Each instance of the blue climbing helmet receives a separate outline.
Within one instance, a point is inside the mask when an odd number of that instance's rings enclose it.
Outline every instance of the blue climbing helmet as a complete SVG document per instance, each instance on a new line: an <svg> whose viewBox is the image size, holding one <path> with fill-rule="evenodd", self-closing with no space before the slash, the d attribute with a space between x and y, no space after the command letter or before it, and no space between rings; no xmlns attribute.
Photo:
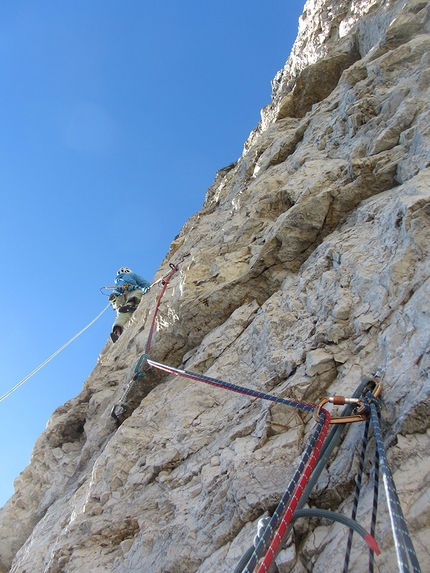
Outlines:
<svg viewBox="0 0 430 573"><path fill-rule="evenodd" d="M132 273L132 270L130 268L126 267L121 267L117 272L117 276L123 274Z"/></svg>

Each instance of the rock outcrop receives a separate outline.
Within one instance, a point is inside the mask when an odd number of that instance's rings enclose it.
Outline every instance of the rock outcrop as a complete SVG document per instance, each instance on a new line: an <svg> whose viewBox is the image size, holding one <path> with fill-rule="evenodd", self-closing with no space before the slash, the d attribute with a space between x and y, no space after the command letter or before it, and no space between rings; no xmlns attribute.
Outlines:
<svg viewBox="0 0 430 573"><path fill-rule="evenodd" d="M251 134L238 161L219 171L201 210L186 222L156 276L170 272L169 263L180 263L161 303L150 358L263 392L313 403L330 394L351 395L362 379L378 374L382 382L382 420L385 445L407 523L423 570L430 570L430 465L430 355L430 2L419 0L307 0L300 24L298 38L286 65L273 82L272 103L262 111L262 121ZM117 344L108 343L79 395L55 411L36 443L30 464L15 482L15 494L0 512L0 573L167 572L231 572L255 536L258 519L272 513L295 470L315 422L297 410L152 370L133 381L136 366L144 352L157 293L155 288L143 300ZM341 571L348 529L338 524L313 519L297 521L292 535L276 559L279 573ZM362 424L350 425L310 497L309 505L350 515ZM398 570L387 508L381 500L376 535L383 553L375 559L378 572ZM368 529L372 502L371 458L366 463L358 520ZM368 558L361 539L354 537L350 571L365 572ZM118 423L109 415L113 404L124 402L124 412Z"/></svg>

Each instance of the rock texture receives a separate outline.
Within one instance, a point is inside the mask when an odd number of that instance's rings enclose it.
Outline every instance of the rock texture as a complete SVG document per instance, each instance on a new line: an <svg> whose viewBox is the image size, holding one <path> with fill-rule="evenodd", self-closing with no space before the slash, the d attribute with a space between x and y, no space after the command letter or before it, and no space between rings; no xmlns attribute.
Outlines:
<svg viewBox="0 0 430 573"><path fill-rule="evenodd" d="M423 571L430 570L430 415L430 111L430 2L419 0L307 0L300 24L298 38L286 65L273 82L272 103L262 111L262 121L251 134L238 161L219 171L201 210L185 224L156 276L169 272L169 262L182 262L163 297L150 358L264 392L315 403L328 394L351 395L363 377L379 374L383 384L383 432L388 455L404 511ZM0 572L26 573L229 572L252 543L258 519L274 510L298 463L314 423L299 411L152 370L133 382L134 369L145 348L156 297L155 288L144 299L121 339L114 345L108 343L79 395L55 411L34 447L31 463L15 482L15 494L0 513ZM277 560L278 573L341 571L348 529L318 520L300 520ZM310 505L350 514L362 425L350 425L310 498ZM386 505L382 500L376 533L383 554L376 558L376 570L384 573L398 570ZM367 461L358 521L368 528L372 497L371 462ZM355 537L350 570L358 573L367 570L367 556L362 540ZM118 424L109 416L113 404L123 401L127 407Z"/></svg>

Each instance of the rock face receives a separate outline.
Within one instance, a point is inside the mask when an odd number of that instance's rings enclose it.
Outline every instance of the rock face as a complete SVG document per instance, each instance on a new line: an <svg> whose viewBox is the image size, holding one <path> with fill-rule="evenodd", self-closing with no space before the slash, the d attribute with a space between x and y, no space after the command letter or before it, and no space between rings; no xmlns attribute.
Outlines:
<svg viewBox="0 0 430 573"><path fill-rule="evenodd" d="M180 262L161 303L150 359L267 393L313 404L330 394L350 396L363 378L378 374L382 382L382 428L389 461L422 570L430 570L430 450L430 111L430 2L417 0L307 0L292 54L273 82L272 103L262 111L262 121L251 134L239 161L219 171L201 210L185 224L156 276L169 273L169 263ZM143 300L117 344L108 343L79 395L54 412L45 431L35 443L31 463L15 482L15 494L0 513L0 572L26 573L231 572L253 540L259 518L273 512L299 462L316 422L301 411L151 369L133 382L136 366L145 349L157 295L155 288ZM276 560L279 573L341 571L348 528L327 521L300 519ZM311 495L309 505L350 515L363 424L350 424ZM381 496L376 535L383 554L375 559L378 572L398 570L388 511ZM372 457L365 460L363 491L357 519L368 530L372 501ZM350 572L367 571L368 556L361 538L354 536ZM126 408L118 423L109 415L113 404L124 402Z"/></svg>

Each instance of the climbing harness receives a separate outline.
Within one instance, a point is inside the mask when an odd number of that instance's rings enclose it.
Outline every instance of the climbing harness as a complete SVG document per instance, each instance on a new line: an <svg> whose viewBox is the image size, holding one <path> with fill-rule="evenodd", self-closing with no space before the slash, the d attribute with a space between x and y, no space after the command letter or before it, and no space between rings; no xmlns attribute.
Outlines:
<svg viewBox="0 0 430 573"><path fill-rule="evenodd" d="M0 397L0 402L6 398L22 385L30 378L40 370L57 355L77 338L101 317L104 312L108 309L110 305L107 305L92 321L73 337L66 343L62 346L54 353L40 365L6 393Z"/></svg>
<svg viewBox="0 0 430 573"><path fill-rule="evenodd" d="M146 361L146 354L149 350L151 345L157 317L162 298L169 284L171 278L178 269L181 262L185 259L186 255L177 264L169 263L170 270L167 275L162 277L154 282L148 289L152 288L154 285L159 284L161 288L161 292L157 296L157 300L152 319L150 329L145 348L145 353L139 360L134 370L132 378L127 385L119 404L116 404L111 408L110 415L117 423L121 423L121 417L127 412L127 397L133 386L134 382L144 377L146 373L151 367ZM109 287L101 287L104 288L111 288Z"/></svg>
<svg viewBox="0 0 430 573"><path fill-rule="evenodd" d="M100 287L100 292L105 296L110 296L109 293L104 293L103 291L104 289L113 290L134 290L129 288L131 286L136 286L134 285L129 285L126 284L122 285L118 285L106 286ZM148 290L149 290L158 284L162 284L165 279L162 277L158 279L151 284L147 289Z"/></svg>
<svg viewBox="0 0 430 573"><path fill-rule="evenodd" d="M384 450L379 421L381 405L379 400L381 385L377 377L364 380L351 398L341 396L325 397L314 405L261 392L190 371L181 369L152 360L149 355L157 316L162 298L172 276L178 269L178 264L170 264L171 271L162 279L162 290L157 300L144 353L139 359L134 371L133 380L141 378L152 368L171 374L249 396L287 405L312 413L316 421L316 425L303 453L299 464L286 490L272 516L263 520L253 545L245 554L236 567L234 573L254 573L259 561L258 573L267 573L277 554L290 534L294 520L305 517L317 517L339 522L347 526L349 530L343 573L347 573L351 552L353 531L357 532L369 546L369 572L373 573L375 555L381 554L375 537L376 519L378 501L379 467L382 473L400 573L411 573L410 564L414 573L420 573L420 568L406 524ZM347 424L365 421L365 427L354 496L352 514L350 518L332 511L303 508L311 492L339 441ZM364 466L364 458L369 439L369 430L372 425L377 445L375 454L373 503L370 532L366 531L356 520L358 503ZM346 406L341 416L332 417L324 407L328 403Z"/></svg>

